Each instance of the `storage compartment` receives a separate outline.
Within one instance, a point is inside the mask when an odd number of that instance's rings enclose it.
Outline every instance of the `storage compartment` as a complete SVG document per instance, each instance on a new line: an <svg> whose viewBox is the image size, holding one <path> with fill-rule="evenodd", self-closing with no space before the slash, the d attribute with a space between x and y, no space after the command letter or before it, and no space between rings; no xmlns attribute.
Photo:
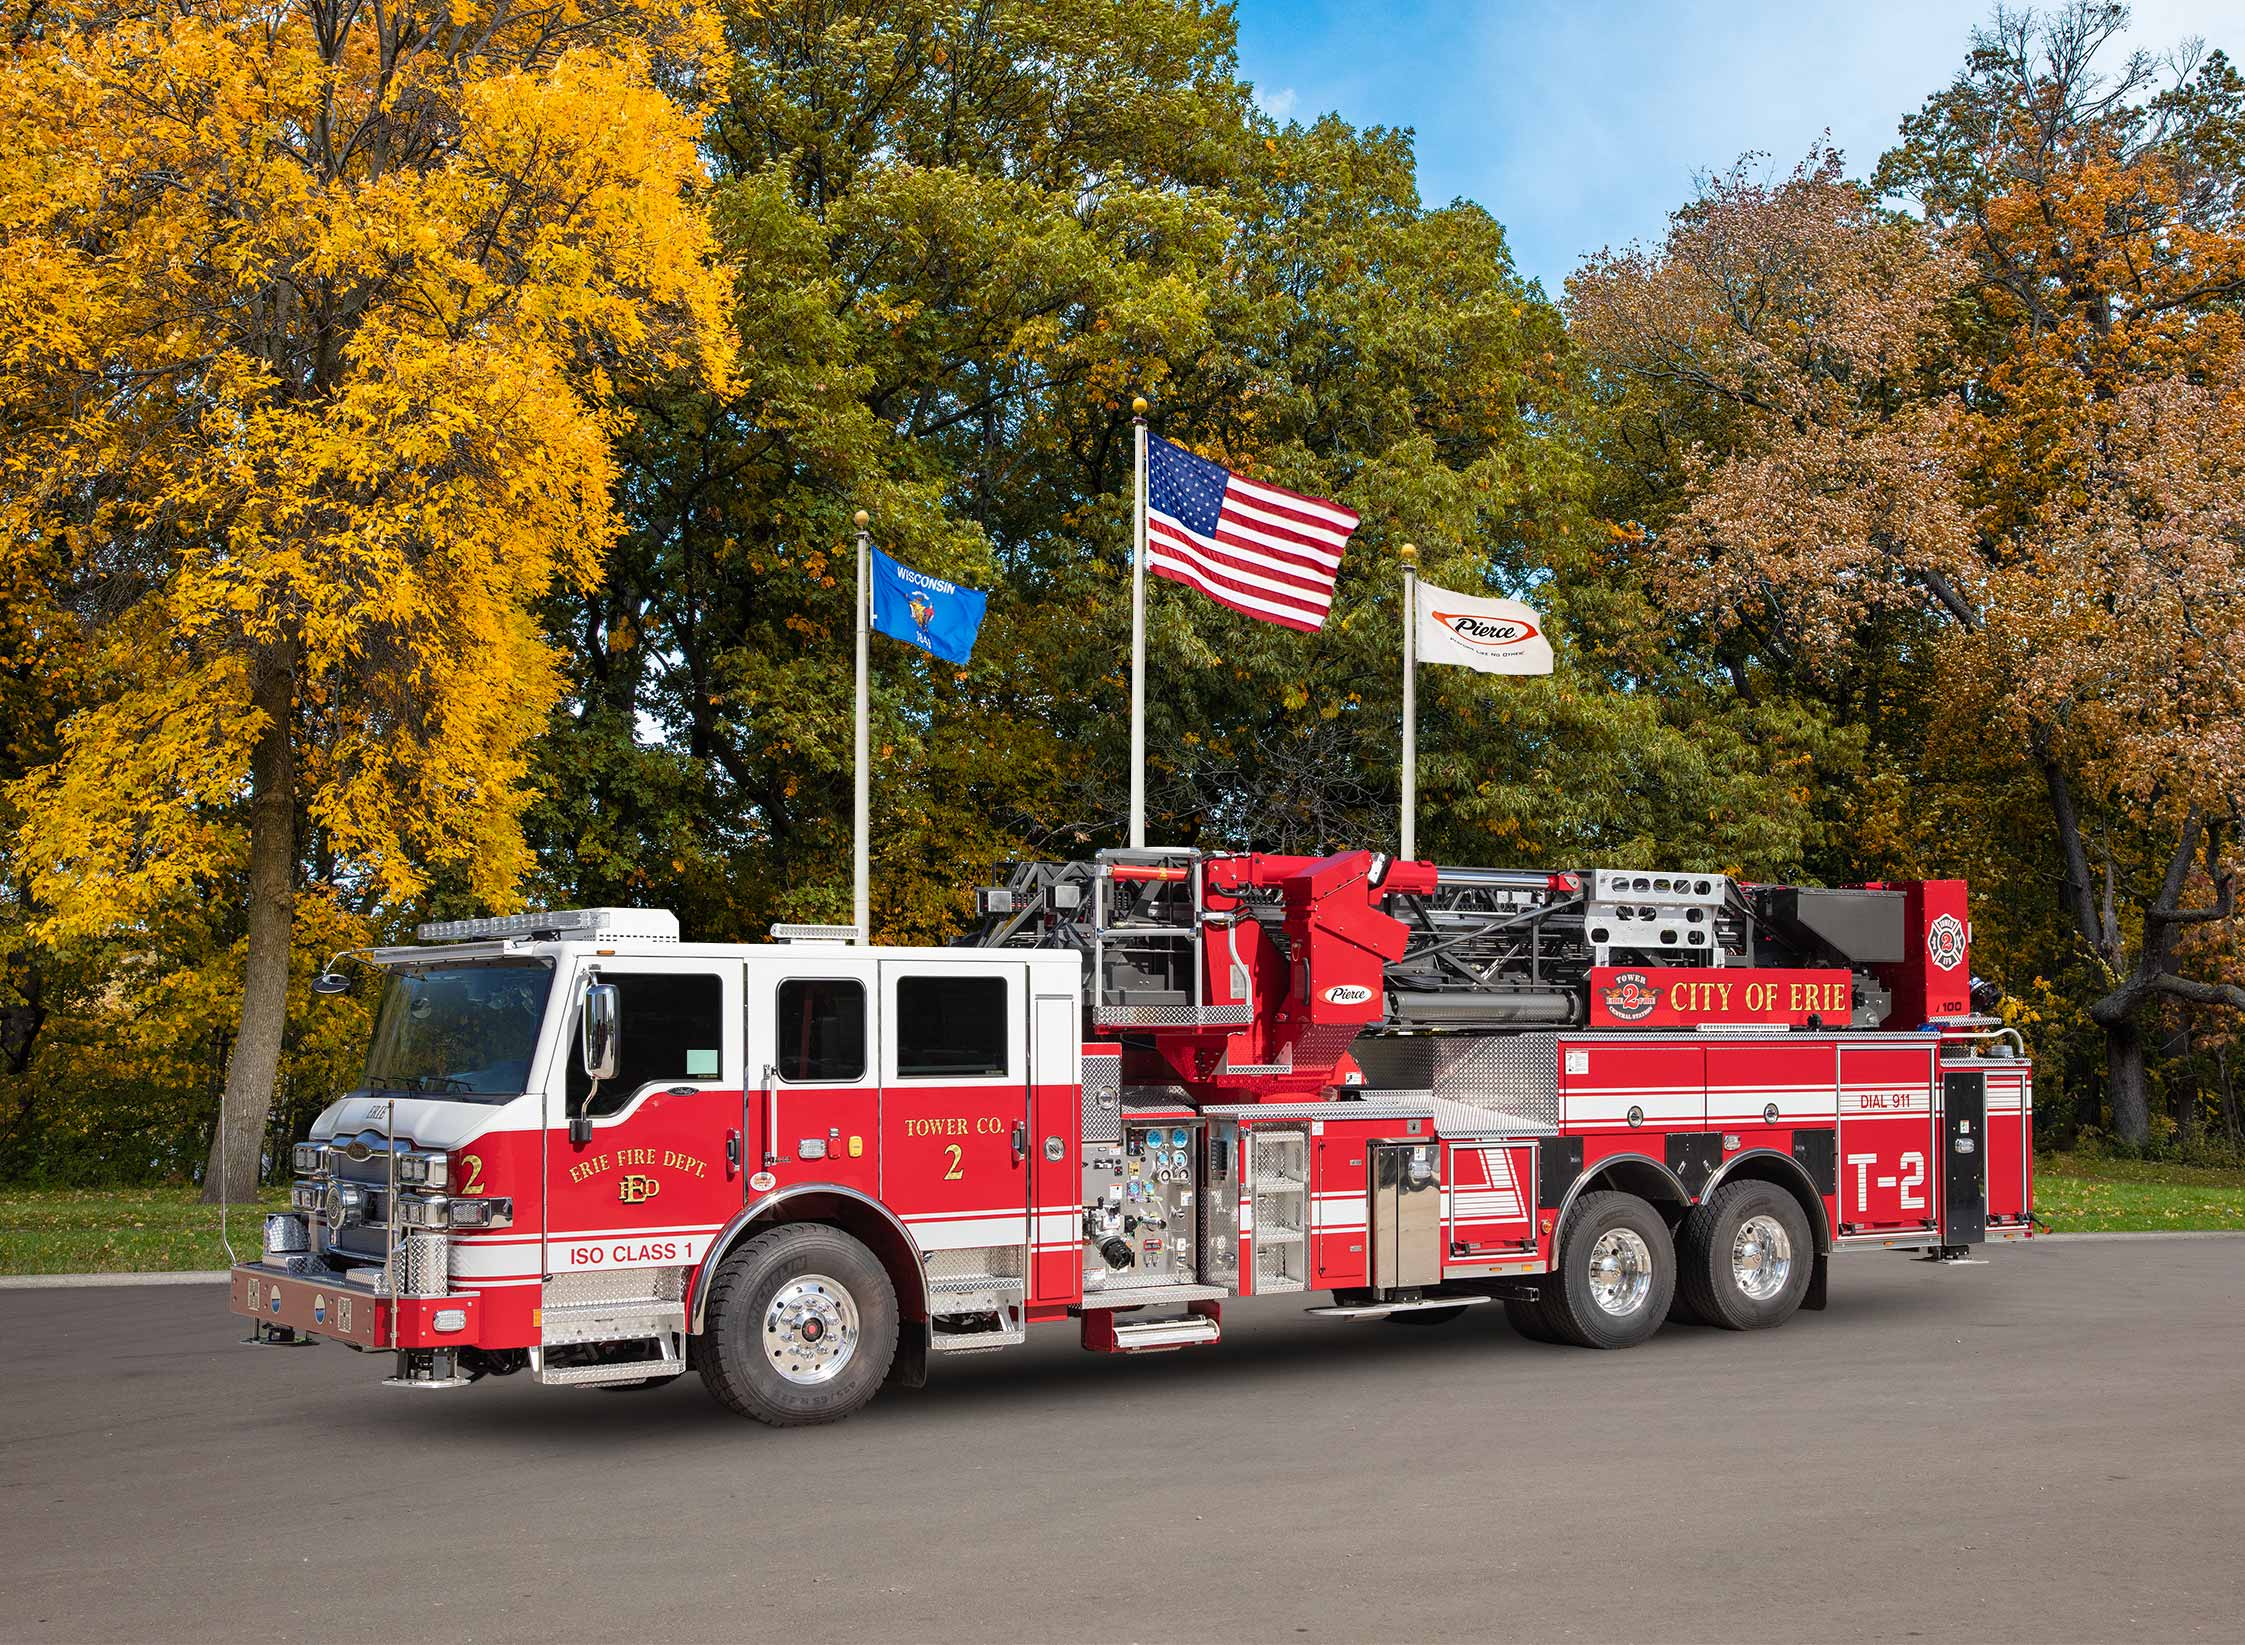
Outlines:
<svg viewBox="0 0 2245 1645"><path fill-rule="evenodd" d="M1371 1179L1370 1232L1373 1286L1378 1289L1414 1288L1439 1283L1442 1256L1439 1144L1431 1143L1379 1143L1371 1146Z"/></svg>
<svg viewBox="0 0 2245 1645"><path fill-rule="evenodd" d="M1259 1126L1243 1128L1246 1193L1252 1197L1252 1224L1245 1229L1253 1254L1252 1293L1269 1294L1304 1291L1308 1276L1308 1157L1306 1133L1298 1129L1269 1129Z"/></svg>

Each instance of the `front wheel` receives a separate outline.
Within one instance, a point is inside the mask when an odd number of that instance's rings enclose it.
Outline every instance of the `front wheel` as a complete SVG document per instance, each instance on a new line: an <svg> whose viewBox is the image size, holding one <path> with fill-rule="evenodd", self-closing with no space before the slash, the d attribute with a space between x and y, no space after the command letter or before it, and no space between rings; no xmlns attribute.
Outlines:
<svg viewBox="0 0 2245 1645"><path fill-rule="evenodd" d="M893 1284L885 1268L859 1240L826 1225L802 1223L774 1228L749 1240L725 1258L710 1286L706 1328L697 1358L707 1388L728 1408L776 1427L839 1421L870 1400L885 1380L898 1343L899 1313Z"/></svg>
<svg viewBox="0 0 2245 1645"><path fill-rule="evenodd" d="M1666 1222L1651 1204L1633 1195L1610 1191L1584 1194L1570 1212L1561 1233L1557 1266L1540 1300L1545 1321L1558 1339L1586 1347L1607 1349L1632 1347L1653 1335L1666 1319L1676 1282L1676 1252Z"/></svg>

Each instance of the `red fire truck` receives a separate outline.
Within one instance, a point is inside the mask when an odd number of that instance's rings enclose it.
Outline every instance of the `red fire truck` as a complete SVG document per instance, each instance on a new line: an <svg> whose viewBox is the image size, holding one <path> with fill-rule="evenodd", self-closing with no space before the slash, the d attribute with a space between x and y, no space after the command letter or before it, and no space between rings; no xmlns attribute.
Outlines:
<svg viewBox="0 0 2245 1645"><path fill-rule="evenodd" d="M841 1418L889 1381L921 1385L932 1356L1018 1344L1031 1326L1074 1321L1087 1350L1123 1354L1217 1343L1226 1298L1305 1293L1318 1317L1431 1324L1494 1303L1530 1338L1606 1349L1635 1345L1675 1318L1743 1331L1824 1306L1828 1259L1852 1249L1910 1250L1937 1262L2031 1232L2031 1070L1972 975L1964 884L1946 880L1832 889L1738 883L1716 873L1459 869L1358 851L1317 858L1148 849L1012 867L979 893L979 924L953 947L866 947L837 927L778 927L763 945L684 944L667 912L597 908L423 926L418 945L361 952L383 983L364 1079L294 1148L293 1210L266 1219L260 1256L233 1269L231 1301L261 1342L329 1340L389 1356L392 1386L440 1388L522 1371L538 1382L645 1388L695 1368L726 1406L777 1425Z"/></svg>

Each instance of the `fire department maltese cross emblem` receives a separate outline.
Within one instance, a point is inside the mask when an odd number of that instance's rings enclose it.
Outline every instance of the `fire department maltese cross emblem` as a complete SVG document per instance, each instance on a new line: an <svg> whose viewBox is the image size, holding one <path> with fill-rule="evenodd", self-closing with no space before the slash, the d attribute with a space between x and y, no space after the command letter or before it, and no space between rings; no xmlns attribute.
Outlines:
<svg viewBox="0 0 2245 1645"><path fill-rule="evenodd" d="M1651 984L1642 972L1629 971L1618 974L1611 985L1604 992L1604 1002L1610 1014L1619 1020L1634 1022L1649 1016L1659 1005L1662 989Z"/></svg>
<svg viewBox="0 0 2245 1645"><path fill-rule="evenodd" d="M1927 943L1931 961L1938 969L1951 970L1958 966L1964 956L1966 937L1963 925L1953 914L1942 914L1928 928Z"/></svg>

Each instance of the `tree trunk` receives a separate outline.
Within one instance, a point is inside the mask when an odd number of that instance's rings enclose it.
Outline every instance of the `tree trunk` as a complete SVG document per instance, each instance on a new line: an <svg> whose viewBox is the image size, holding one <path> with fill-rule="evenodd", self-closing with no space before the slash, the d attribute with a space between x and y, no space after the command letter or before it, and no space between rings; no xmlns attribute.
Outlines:
<svg viewBox="0 0 2245 1645"><path fill-rule="evenodd" d="M2148 1139L2148 1118L2145 1050L2140 1026L2133 1018L2107 1027L2107 1084L2115 1134L2124 1142L2139 1147Z"/></svg>
<svg viewBox="0 0 2245 1645"><path fill-rule="evenodd" d="M227 1065L221 1123L214 1137L202 1195L203 1203L254 1201L259 1186L262 1146L283 1043L292 942L296 842L293 745L293 655L267 651L252 668L252 700L266 720L252 753L246 963L239 1026Z"/></svg>

